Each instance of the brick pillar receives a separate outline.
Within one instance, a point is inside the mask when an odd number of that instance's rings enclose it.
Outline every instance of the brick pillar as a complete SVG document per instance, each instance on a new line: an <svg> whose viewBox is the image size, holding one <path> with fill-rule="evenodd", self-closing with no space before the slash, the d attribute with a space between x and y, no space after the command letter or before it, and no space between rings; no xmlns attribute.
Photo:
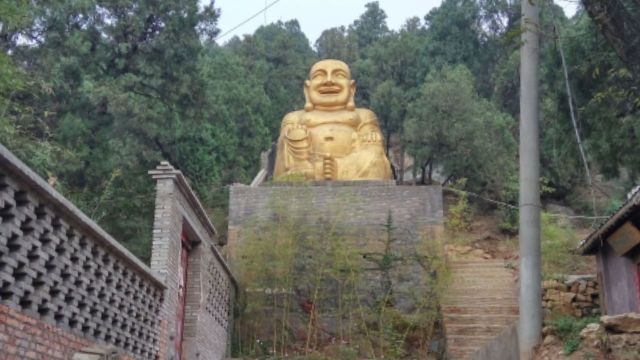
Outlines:
<svg viewBox="0 0 640 360"><path fill-rule="evenodd" d="M182 216L175 196L179 191L176 181L179 171L175 169L167 162L162 161L156 169L149 172L156 181L156 194L153 233L151 261L151 270L155 272L166 285L163 304L160 313L160 328L159 351L160 359L176 360L175 347L175 335L178 307L179 275L182 225Z"/></svg>

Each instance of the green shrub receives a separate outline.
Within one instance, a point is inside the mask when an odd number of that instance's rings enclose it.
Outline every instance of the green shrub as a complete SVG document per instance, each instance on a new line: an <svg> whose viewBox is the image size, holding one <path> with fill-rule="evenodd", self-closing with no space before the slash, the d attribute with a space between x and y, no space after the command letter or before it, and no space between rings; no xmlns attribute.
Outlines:
<svg viewBox="0 0 640 360"><path fill-rule="evenodd" d="M563 351L565 355L569 355L579 348L580 342L580 333L589 323L596 323L599 321L597 317L578 318L567 315L563 315L553 320L552 325L557 336L563 343Z"/></svg>
<svg viewBox="0 0 640 360"><path fill-rule="evenodd" d="M450 188L456 192L457 199L455 203L448 209L445 221L445 225L448 231L459 232L469 230L473 219L473 212L468 200L468 195L463 190L467 181L466 177L459 180Z"/></svg>
<svg viewBox="0 0 640 360"><path fill-rule="evenodd" d="M541 241L542 273L544 278L550 278L555 275L560 274L574 274L585 260L575 253L575 249L578 243L578 238L572 226L561 218L552 217L548 214L543 212L541 215Z"/></svg>
<svg viewBox="0 0 640 360"><path fill-rule="evenodd" d="M414 344L420 344L420 351L425 351L434 333L435 326L440 323L439 295L443 288L444 261L435 241L421 241L425 246L408 255L400 255L391 214L372 239L363 239L361 232L354 238L339 233L333 224L318 221L313 225L280 212L264 223L257 223L245 226L237 249L236 272L240 281L247 290L244 308L236 324L235 354L253 357L281 357L302 356L306 359L343 358L403 358L417 350ZM398 279L399 267L414 261L424 272L421 289L414 289L416 299L415 308L410 314L401 313L394 305L393 285ZM360 243L367 243L366 247L356 246Z"/></svg>

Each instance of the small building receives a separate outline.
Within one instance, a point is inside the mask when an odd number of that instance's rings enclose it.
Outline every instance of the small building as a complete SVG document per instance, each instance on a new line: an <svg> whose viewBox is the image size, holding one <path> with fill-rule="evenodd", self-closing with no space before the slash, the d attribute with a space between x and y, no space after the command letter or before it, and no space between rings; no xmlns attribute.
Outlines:
<svg viewBox="0 0 640 360"><path fill-rule="evenodd" d="M598 280L600 284L602 313L609 315L614 315L632 312L640 313L640 192L637 188L619 209L584 240L582 240L578 248L579 253L583 255L595 255L597 260Z"/></svg>

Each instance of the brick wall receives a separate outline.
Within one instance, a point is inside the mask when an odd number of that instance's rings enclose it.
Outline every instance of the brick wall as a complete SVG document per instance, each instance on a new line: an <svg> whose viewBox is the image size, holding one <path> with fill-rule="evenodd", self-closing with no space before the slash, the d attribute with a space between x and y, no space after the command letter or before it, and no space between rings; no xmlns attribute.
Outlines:
<svg viewBox="0 0 640 360"><path fill-rule="evenodd" d="M110 344L137 358L151 359L157 356L159 333L157 329L158 313L162 300L163 283L143 264L103 230L6 149L0 145L0 302L5 312L0 318L3 350L16 345L31 357L34 351L50 351L41 342L51 337L51 348L69 358L67 354L90 341L96 344ZM33 334L38 329L51 329L38 337ZM62 338L66 343L57 342Z"/></svg>
<svg viewBox="0 0 640 360"><path fill-rule="evenodd" d="M243 185L233 185L230 190L230 208L229 218L230 240L237 235L237 231L248 222L263 221L277 215L279 211L295 217L307 218L311 222L328 221L347 231L379 231L381 225L387 221L390 212L395 225L405 231L417 232L421 229L441 224L443 216L442 191L440 186L398 186L391 182L359 181L357 182L323 182L304 184L274 184L269 186L251 187Z"/></svg>
<svg viewBox="0 0 640 360"><path fill-rule="evenodd" d="M206 358L219 359L228 352L230 344L230 338L232 319L232 307L235 291L225 275L226 271L214 257L212 252L204 246L197 246L190 255L188 275L187 303L186 305L184 355L186 359Z"/></svg>
<svg viewBox="0 0 640 360"><path fill-rule="evenodd" d="M229 255L232 259L243 242L244 230L275 226L282 217L300 220L303 226L313 232L316 224L319 237L323 236L327 224L353 248L364 253L379 253L384 250L384 240L387 235L384 227L390 214L394 227L392 236L396 239L391 246L393 254L408 260L397 262L392 271L394 303L397 308L406 313L414 312L421 299L416 299L417 289L424 290L424 277L427 276L418 261L414 261L417 254L423 254L431 241L438 237L442 229L443 210L441 186L397 186L392 182L359 181L355 182L326 182L287 184L276 183L265 186L253 187L242 185L235 185L230 188L229 240L228 247ZM376 288L380 281L379 274L367 273L361 285L363 289ZM372 266L363 260L363 268Z"/></svg>
<svg viewBox="0 0 640 360"><path fill-rule="evenodd" d="M117 352L122 358L151 359L221 359L228 353L231 315L237 284L218 249L222 245L210 220L183 175L167 163L150 172L157 183L152 252L151 269L137 259L108 234L0 144L0 359L70 359L75 355ZM188 239L188 276L184 320L186 330L182 338L182 355L176 353L177 327L180 323L178 297L183 233Z"/></svg>
<svg viewBox="0 0 640 360"><path fill-rule="evenodd" d="M63 330L53 325L30 316L16 309L0 304L0 359L7 360L38 359L65 360L69 359L79 350L93 344L91 340L82 337Z"/></svg>
<svg viewBox="0 0 640 360"><path fill-rule="evenodd" d="M230 338L232 318L232 309L237 289L237 284L229 268L219 252L220 240L204 209L180 171L173 168L170 164L164 162L150 173L157 182L156 203L154 222L151 268L159 274L167 286L162 314L163 318L168 319L163 324L163 333L160 348L161 358L178 358L175 349L175 331L180 309L178 294L180 270L181 236L184 233L188 239L189 247L188 252L186 294L184 309L184 328L180 358L185 359L222 359L227 355L230 348Z"/></svg>

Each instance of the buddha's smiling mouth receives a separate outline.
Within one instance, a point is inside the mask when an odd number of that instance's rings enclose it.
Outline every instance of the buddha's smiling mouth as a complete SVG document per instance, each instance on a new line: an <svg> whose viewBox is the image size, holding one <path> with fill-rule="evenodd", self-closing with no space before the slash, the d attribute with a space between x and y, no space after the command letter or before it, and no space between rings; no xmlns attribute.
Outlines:
<svg viewBox="0 0 640 360"><path fill-rule="evenodd" d="M320 94L327 95L331 95L338 94L341 92L341 88L339 87L333 86L330 86L326 87L322 87L318 89L318 91Z"/></svg>

